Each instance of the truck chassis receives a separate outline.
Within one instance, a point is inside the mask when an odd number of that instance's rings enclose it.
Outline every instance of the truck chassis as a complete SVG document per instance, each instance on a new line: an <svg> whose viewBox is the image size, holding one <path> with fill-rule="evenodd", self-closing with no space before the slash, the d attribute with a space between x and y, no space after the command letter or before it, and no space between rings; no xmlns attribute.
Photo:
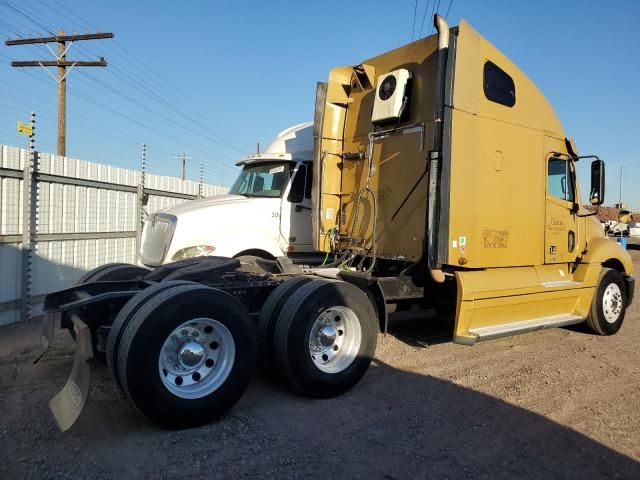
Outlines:
<svg viewBox="0 0 640 480"><path fill-rule="evenodd" d="M309 397L329 397L341 394L356 384L365 373L374 354L379 330L386 327L387 302L423 298L424 289L401 275L384 279L352 273L339 280L332 270L260 275L239 271L240 261L222 257L199 257L162 266L150 271L129 265L102 266L88 276L89 281L46 296L42 341L46 351L51 342L56 328L68 329L77 343L72 373L63 388L49 403L60 430L68 430L80 416L89 392L91 363L106 363L119 388L143 414L164 427L180 428L203 424L225 412L238 400L248 385L258 358L262 368L280 376L295 390ZM112 280L127 275L134 278Z"/></svg>

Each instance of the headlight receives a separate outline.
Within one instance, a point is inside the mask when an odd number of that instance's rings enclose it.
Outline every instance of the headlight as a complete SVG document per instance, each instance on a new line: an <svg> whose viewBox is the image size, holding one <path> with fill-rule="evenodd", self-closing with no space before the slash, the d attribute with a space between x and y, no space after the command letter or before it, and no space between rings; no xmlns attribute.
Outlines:
<svg viewBox="0 0 640 480"><path fill-rule="evenodd" d="M206 255L214 251L215 247L208 245L198 245L181 249L175 253L172 257L172 261L176 261Z"/></svg>

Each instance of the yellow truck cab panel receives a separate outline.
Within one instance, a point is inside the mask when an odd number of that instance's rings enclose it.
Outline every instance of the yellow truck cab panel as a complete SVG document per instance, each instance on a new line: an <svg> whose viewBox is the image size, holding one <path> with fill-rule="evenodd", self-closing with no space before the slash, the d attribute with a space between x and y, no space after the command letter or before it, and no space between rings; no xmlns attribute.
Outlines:
<svg viewBox="0 0 640 480"><path fill-rule="evenodd" d="M328 239L349 258L373 259L418 265L429 281L442 282L446 274L456 279L456 305L455 342L467 343L508 334L580 322L588 315L604 266L628 275L632 268L628 253L604 237L597 223L580 204L580 194L575 177L576 147L568 142L560 121L544 95L519 68L463 20L458 27L448 30L450 37L430 36L355 65L331 70L317 135L316 162L319 180L315 186L316 248L327 251ZM379 124L376 108L386 77L404 78L406 90L401 111L391 123ZM441 160L441 170L430 171ZM445 37L449 47L438 42ZM443 103L436 103L442 91Z"/></svg>
<svg viewBox="0 0 640 480"><path fill-rule="evenodd" d="M450 213L448 252L448 264L463 265L467 268L486 268L542 264L544 260L545 231L542 227L545 216L545 204L540 199L546 188L545 171L542 167L547 138L554 138L564 141L565 136L559 121L544 96L526 76L498 50L463 21L458 29L455 63L451 131L451 169L449 209ZM500 98L502 84L492 88L491 82L512 82L511 98Z"/></svg>

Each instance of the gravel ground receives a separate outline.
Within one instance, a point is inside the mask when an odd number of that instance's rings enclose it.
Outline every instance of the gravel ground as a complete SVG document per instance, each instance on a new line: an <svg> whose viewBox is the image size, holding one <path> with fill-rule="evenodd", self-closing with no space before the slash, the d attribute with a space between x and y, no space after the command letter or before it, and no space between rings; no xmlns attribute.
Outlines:
<svg viewBox="0 0 640 480"><path fill-rule="evenodd" d="M58 333L55 344L39 364L31 364L38 350L38 324L29 323L0 328L0 478L225 478L248 477L275 478L464 478L511 479L515 478L640 479L640 309L635 301L620 332L614 337L595 337L576 328L547 330L466 347L452 344L447 333L429 328L423 314L394 319L392 333L379 339L377 358L364 379L349 393L337 399L313 401L300 398L257 377L241 401L222 419L204 427L182 431L163 431L148 423L120 394L104 368L94 369L92 395L80 421L67 433L58 432L46 403L64 383L72 365L73 344L64 332ZM639 272L640 251L631 251Z"/></svg>

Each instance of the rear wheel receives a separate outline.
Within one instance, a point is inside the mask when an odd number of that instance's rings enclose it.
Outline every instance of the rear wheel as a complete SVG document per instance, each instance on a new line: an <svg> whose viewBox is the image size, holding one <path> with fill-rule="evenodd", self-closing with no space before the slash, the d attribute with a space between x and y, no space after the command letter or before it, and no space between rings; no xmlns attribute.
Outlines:
<svg viewBox="0 0 640 480"><path fill-rule="evenodd" d="M626 313L627 295L622 274L616 270L607 268L603 268L600 278L592 303L589 315L586 320L587 326L595 333L601 335L612 335L618 332L621 327Z"/></svg>
<svg viewBox="0 0 640 480"><path fill-rule="evenodd" d="M107 281L130 280L143 276L149 273L149 269L132 264L120 263L110 263L95 268L87 272L76 281L75 286L90 282ZM96 349L96 345L94 343L94 354L97 360L104 361L104 354ZM75 340L76 336L72 323L67 328L72 338ZM94 334L91 338L95 338Z"/></svg>
<svg viewBox="0 0 640 480"><path fill-rule="evenodd" d="M300 276L289 279L279 285L269 296L263 306L257 324L258 348L260 364L268 374L274 374L277 370L274 355L274 334L277 321L284 305L295 291L304 285L312 281L311 277Z"/></svg>
<svg viewBox="0 0 640 480"><path fill-rule="evenodd" d="M123 263L113 263L104 265L98 267L85 273L75 284L78 285L89 282L105 281L130 280L144 276L150 272L149 268L141 267L136 265Z"/></svg>
<svg viewBox="0 0 640 480"><path fill-rule="evenodd" d="M201 285L179 285L158 293L146 301L131 318L121 338L116 360L118 375L125 393L140 411L154 422L169 428L183 428L205 424L225 412L235 404L247 387L255 366L255 337L248 311L238 300L225 292Z"/></svg>
<svg viewBox="0 0 640 480"><path fill-rule="evenodd" d="M354 386L366 372L375 353L378 329L378 323L372 303L361 289L342 281L316 280L297 289L285 304L276 325L274 340L274 351L279 368L290 385L308 396L321 398L334 396L345 392Z"/></svg>
<svg viewBox="0 0 640 480"><path fill-rule="evenodd" d="M119 345L124 331L134 315L149 299L163 291L181 285L198 285L194 283L186 281L166 281L151 286L146 289L141 291L129 300L120 311L112 323L107 340L106 359L109 370L119 387L122 389L122 385L117 373L117 358Z"/></svg>

